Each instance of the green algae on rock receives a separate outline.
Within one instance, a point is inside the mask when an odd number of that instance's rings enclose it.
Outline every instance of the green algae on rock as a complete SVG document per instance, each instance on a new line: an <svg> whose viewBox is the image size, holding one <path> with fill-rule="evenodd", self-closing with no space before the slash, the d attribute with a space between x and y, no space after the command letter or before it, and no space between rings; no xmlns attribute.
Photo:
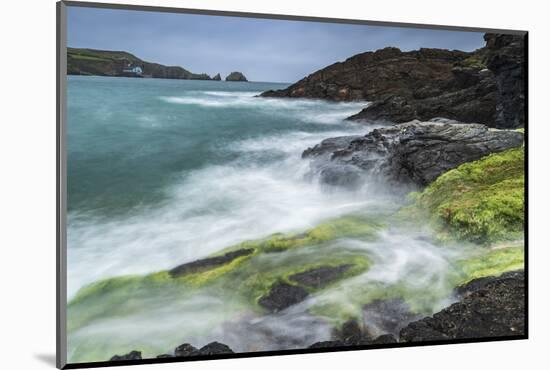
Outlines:
<svg viewBox="0 0 550 370"><path fill-rule="evenodd" d="M428 216L433 222L440 238L445 239L449 238L463 240L483 244L488 244L501 241L518 239L522 237L524 225L524 147L518 147L499 153L495 153L476 161L464 164L440 176L421 193L413 195L415 202L413 206L407 208L403 211L410 216Z"/></svg>

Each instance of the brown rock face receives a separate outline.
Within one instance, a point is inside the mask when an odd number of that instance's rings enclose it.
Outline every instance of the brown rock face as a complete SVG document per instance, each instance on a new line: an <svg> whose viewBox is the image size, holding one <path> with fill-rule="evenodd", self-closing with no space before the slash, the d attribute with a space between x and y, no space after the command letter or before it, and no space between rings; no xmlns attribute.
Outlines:
<svg viewBox="0 0 550 370"><path fill-rule="evenodd" d="M283 90L263 92L262 96L281 97L302 97L327 99L343 101L356 100L366 100L373 101L389 95L404 95L411 96L416 95L424 97L435 96L443 92L453 83L454 77L452 71L454 64L466 58L470 54L460 51L452 51L436 49L421 49L417 51L403 52L396 48L391 47L372 52L368 52L356 55L344 61L333 64L312 74Z"/></svg>
<svg viewBox="0 0 550 370"><path fill-rule="evenodd" d="M370 101L370 105L348 119L375 122L401 123L416 120L426 121L438 117L442 117L467 123L479 123L496 128L515 128L524 126L524 82L525 78L524 53L524 37L498 34L486 34L487 47L471 52L453 51L438 49L422 49L415 51L403 52L396 48L388 48L356 55L343 62L335 63L312 74L283 90L267 91L260 95L266 97L294 97L327 99L338 101L363 100Z"/></svg>
<svg viewBox="0 0 550 370"><path fill-rule="evenodd" d="M493 126L495 121L496 93L495 82L491 71L487 70L481 61L482 52L471 53L438 49L422 49L415 51L403 52L396 48L386 48L373 52L369 52L356 55L343 62L334 64L312 74L284 90L264 92L261 96L272 97L296 97L319 98L339 101L366 100L374 103L349 119L356 120L385 121L397 123L406 122L414 119L427 120L436 117L444 117L465 122L479 122Z"/></svg>

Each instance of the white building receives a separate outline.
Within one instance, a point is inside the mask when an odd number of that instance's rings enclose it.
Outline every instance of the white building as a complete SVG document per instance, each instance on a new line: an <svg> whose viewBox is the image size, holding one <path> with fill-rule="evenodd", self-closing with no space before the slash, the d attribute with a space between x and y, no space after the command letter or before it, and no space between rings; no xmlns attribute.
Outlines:
<svg viewBox="0 0 550 370"><path fill-rule="evenodd" d="M132 73L137 75L141 75L143 72L142 68L139 66L133 66L129 65L123 69L123 73Z"/></svg>

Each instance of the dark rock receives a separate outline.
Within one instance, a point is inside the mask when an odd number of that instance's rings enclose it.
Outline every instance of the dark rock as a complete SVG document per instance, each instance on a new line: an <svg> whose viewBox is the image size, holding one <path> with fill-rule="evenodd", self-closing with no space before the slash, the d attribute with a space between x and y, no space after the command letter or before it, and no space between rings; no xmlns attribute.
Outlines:
<svg viewBox="0 0 550 370"><path fill-rule="evenodd" d="M315 349L323 349L328 348L343 347L349 345L341 341L335 340L337 341L325 341L317 342L309 346L308 348Z"/></svg>
<svg viewBox="0 0 550 370"><path fill-rule="evenodd" d="M173 358L174 356L170 354L162 354L160 355L159 355L156 357L160 359L165 358Z"/></svg>
<svg viewBox="0 0 550 370"><path fill-rule="evenodd" d="M348 264L337 266L324 266L307 271L295 274L289 276L289 280L308 287L319 289L330 283L339 279L347 270L354 265Z"/></svg>
<svg viewBox="0 0 550 370"><path fill-rule="evenodd" d="M491 70L495 77L497 89L496 120L496 127L505 128L512 128L523 127L525 123L525 35L515 35L493 34L487 33L484 37L487 51L486 60L487 68Z"/></svg>
<svg viewBox="0 0 550 370"><path fill-rule="evenodd" d="M429 317L411 323L400 331L400 341L408 342L442 340L523 335L525 331L525 295L524 275L523 271L503 274L501 277L477 279L458 289L462 296L460 301Z"/></svg>
<svg viewBox="0 0 550 370"><path fill-rule="evenodd" d="M390 47L379 50L358 54L349 58L343 62L338 62L313 73L285 89L274 91L265 92L260 96L277 97L302 97L327 99L341 101L360 100L375 101L385 96L400 95L404 93L409 96L415 91L422 91L425 96L435 96L445 91L452 83L454 78L452 70L455 64L469 57L471 53L438 49L423 49L407 52L403 52L396 48Z"/></svg>
<svg viewBox="0 0 550 370"><path fill-rule="evenodd" d="M217 342L211 342L200 349L198 352L199 355L210 355L225 354L229 354L234 353L227 345Z"/></svg>
<svg viewBox="0 0 550 370"><path fill-rule="evenodd" d="M175 349L174 354L177 357L182 357L198 355L198 349L191 345L191 344L186 343L179 346Z"/></svg>
<svg viewBox="0 0 550 370"><path fill-rule="evenodd" d="M170 275L174 277L205 270L220 266L228 263L239 257L250 255L255 251L251 248L245 248L230 252L220 256L211 257L195 261L178 266L169 271Z"/></svg>
<svg viewBox="0 0 550 370"><path fill-rule="evenodd" d="M410 306L400 298L393 298L395 299L377 300L363 306L363 321L366 335L370 337L376 337L381 335L390 333L397 336L402 328L412 321L420 319L421 316L412 312ZM380 339L385 341L385 338Z"/></svg>
<svg viewBox="0 0 550 370"><path fill-rule="evenodd" d="M314 348L320 349L333 348L351 346L358 346L378 344L390 344L397 343L397 339L393 335L389 334L385 334L378 337L374 339L370 339L363 337L358 339L356 338L352 338L346 341L340 340L323 341L314 343L307 348L316 349Z"/></svg>
<svg viewBox="0 0 550 370"><path fill-rule="evenodd" d="M414 119L425 120L440 116L459 120L463 122L479 122L492 126L495 122L495 81L492 75L481 62L483 52L477 51L471 53L438 49L423 49L407 52L403 52L395 48L387 48L372 52L368 52L356 55L343 62L333 64L312 74L283 90L263 92L260 96L269 97L296 97L319 98L339 101L364 100L374 102L358 113L349 118L353 120L384 121L395 123L407 122Z"/></svg>
<svg viewBox="0 0 550 370"><path fill-rule="evenodd" d="M140 351L132 351L124 355L116 355L111 358L110 361L116 361L135 360L140 360L142 359Z"/></svg>
<svg viewBox="0 0 550 370"><path fill-rule="evenodd" d="M268 294L261 297L258 302L261 306L273 312L276 312L282 310L302 301L308 296L308 292L304 288L282 282L276 282L271 288Z"/></svg>
<svg viewBox="0 0 550 370"><path fill-rule="evenodd" d="M221 76L219 73L215 75L212 79L212 80L219 81L221 80Z"/></svg>
<svg viewBox="0 0 550 370"><path fill-rule="evenodd" d="M303 158L312 158L311 165L312 172L318 175L322 182L333 185L355 185L362 182L361 174L374 174L376 178L393 182L414 184L424 186L436 179L439 175L464 163L476 160L489 154L523 145L523 134L514 131L490 130L486 125L457 123L444 119L434 119L435 122L423 122L415 121L374 130L362 137L350 137L324 140L319 144L303 152Z"/></svg>
<svg viewBox="0 0 550 370"><path fill-rule="evenodd" d="M369 344L388 344L397 343L397 340L393 335L389 334L385 334L378 337L371 341L370 342Z"/></svg>
<svg viewBox="0 0 550 370"><path fill-rule="evenodd" d="M416 119L424 121L437 117L444 117L468 123L475 122L498 128L515 128L524 126L525 92L525 55L524 35L485 34L486 46L473 52L452 51L439 49L425 49L403 52L395 48L388 48L356 55L315 72L283 90L267 91L260 95L266 97L287 97L318 98L340 101L363 100L373 102L360 112L348 118L352 120L401 123Z"/></svg>
<svg viewBox="0 0 550 370"><path fill-rule="evenodd" d="M365 339L363 332L359 324L356 320L350 319L343 324L341 328L335 330L334 337L339 341L350 344L356 343L355 344L359 343Z"/></svg>
<svg viewBox="0 0 550 370"><path fill-rule="evenodd" d="M231 72L226 78L225 80L228 81L240 81L244 82L248 81L244 75L240 72Z"/></svg>

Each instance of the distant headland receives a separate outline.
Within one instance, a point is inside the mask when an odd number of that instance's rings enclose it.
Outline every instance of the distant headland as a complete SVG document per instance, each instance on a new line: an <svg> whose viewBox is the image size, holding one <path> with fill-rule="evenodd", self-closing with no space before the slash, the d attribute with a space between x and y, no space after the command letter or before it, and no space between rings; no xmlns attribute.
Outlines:
<svg viewBox="0 0 550 370"><path fill-rule="evenodd" d="M205 73L194 73L180 66L167 66L157 63L148 62L141 59L130 53L123 51L116 51L81 48L75 48L67 47L67 75L74 75L100 76L121 77L153 78L174 79L197 80L208 80L221 81L222 79L219 73L212 77ZM226 77L225 81L248 81L242 72L232 72Z"/></svg>

